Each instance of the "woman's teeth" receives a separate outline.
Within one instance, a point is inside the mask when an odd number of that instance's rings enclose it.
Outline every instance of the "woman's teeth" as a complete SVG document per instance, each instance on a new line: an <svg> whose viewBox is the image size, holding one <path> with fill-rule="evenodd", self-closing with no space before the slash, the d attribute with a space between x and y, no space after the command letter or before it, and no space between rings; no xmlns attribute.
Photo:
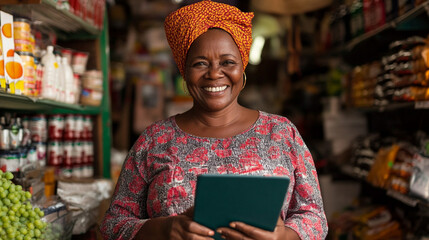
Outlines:
<svg viewBox="0 0 429 240"><path fill-rule="evenodd" d="M227 86L224 86L220 87L206 87L203 89L209 92L219 92L224 90L228 87Z"/></svg>

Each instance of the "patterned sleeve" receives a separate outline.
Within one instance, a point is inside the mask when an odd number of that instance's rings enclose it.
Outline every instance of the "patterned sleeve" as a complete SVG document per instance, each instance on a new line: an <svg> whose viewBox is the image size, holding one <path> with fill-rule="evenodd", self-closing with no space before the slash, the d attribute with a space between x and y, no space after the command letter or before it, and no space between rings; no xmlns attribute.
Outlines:
<svg viewBox="0 0 429 240"><path fill-rule="evenodd" d="M285 222L285 225L297 232L301 239L325 239L328 232L327 220L324 211L322 198L316 170L314 164L311 154L295 127L292 132L294 150L291 155L292 163L294 166L294 173L295 182Z"/></svg>
<svg viewBox="0 0 429 240"><path fill-rule="evenodd" d="M111 240L134 239L134 238L148 217L147 218L146 207L147 184L139 169L136 154L137 150L142 148L142 137L140 137L130 151L123 165L111 202L109 209L106 212L100 228L103 238Z"/></svg>

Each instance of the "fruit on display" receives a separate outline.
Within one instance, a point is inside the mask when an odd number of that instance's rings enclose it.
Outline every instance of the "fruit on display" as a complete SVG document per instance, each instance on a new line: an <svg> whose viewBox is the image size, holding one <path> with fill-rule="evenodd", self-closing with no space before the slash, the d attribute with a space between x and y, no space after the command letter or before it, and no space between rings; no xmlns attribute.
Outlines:
<svg viewBox="0 0 429 240"><path fill-rule="evenodd" d="M41 219L44 215L44 212L37 207L33 208L33 207L30 201L31 197L31 193L23 190L21 185L17 185L12 182L14 175L10 172L4 172L0 170L0 240L8 239L9 240L43 239L43 235L48 224Z"/></svg>

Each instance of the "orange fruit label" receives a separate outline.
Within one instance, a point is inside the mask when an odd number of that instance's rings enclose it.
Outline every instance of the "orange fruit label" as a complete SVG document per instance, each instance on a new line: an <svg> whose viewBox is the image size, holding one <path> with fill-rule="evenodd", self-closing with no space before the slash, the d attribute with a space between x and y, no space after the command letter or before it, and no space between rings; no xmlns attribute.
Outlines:
<svg viewBox="0 0 429 240"><path fill-rule="evenodd" d="M12 36L12 28L10 23L6 23L8 24L4 24L2 30L3 35L7 38L11 38Z"/></svg>

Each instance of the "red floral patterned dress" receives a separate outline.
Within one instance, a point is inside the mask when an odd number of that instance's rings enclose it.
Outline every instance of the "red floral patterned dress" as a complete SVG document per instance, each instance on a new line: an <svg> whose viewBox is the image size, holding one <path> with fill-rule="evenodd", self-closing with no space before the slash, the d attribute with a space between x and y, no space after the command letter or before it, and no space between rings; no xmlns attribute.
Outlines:
<svg viewBox="0 0 429 240"><path fill-rule="evenodd" d="M294 125L287 118L269 113L260 112L258 120L249 129L238 135L227 138L210 138L193 136L183 131L177 126L174 116L151 125L143 132L130 151L124 164L114 193L110 207L106 213L100 229L105 239L133 239L141 227L148 219L163 216L170 216L182 213L187 209L193 206L197 175L207 173L230 174L269 175L284 175L290 178L290 185L281 214L286 226L292 228L300 235L301 239L325 239L328 230L316 170L310 153Z"/></svg>

